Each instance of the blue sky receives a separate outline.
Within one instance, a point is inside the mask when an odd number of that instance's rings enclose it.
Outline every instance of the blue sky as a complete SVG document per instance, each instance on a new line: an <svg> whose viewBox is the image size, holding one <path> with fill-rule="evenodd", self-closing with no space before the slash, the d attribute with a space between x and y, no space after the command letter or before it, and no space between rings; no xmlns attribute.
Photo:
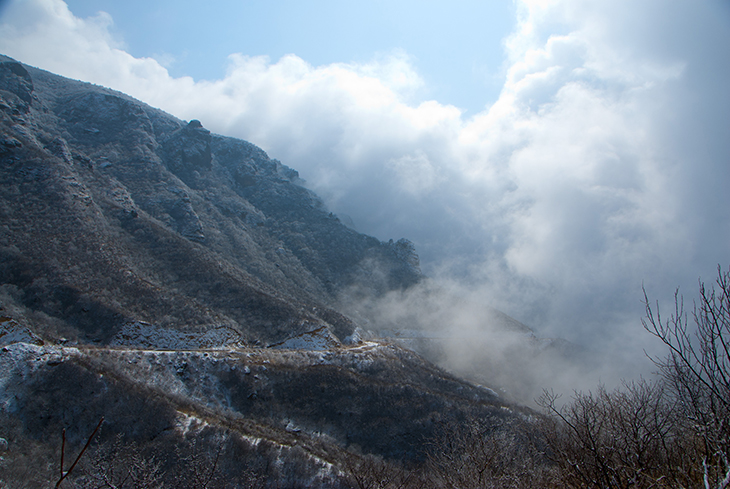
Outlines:
<svg viewBox="0 0 730 489"><path fill-rule="evenodd" d="M189 75L196 79L216 79L225 76L226 58L232 53L269 56L273 61L292 53L316 66L339 62L366 62L378 56L400 50L406 53L425 82L425 88L416 96L421 99L434 99L477 113L497 99L504 80L504 52L501 42L515 27L515 5L509 0L443 2L431 0L386 1L374 0L360 2L328 0L302 1L171 1L68 0L67 5L75 15L86 18L103 11L110 14L114 22L112 30L123 40L129 53L137 57L153 57L163 62L172 76Z"/></svg>
<svg viewBox="0 0 730 489"><path fill-rule="evenodd" d="M298 172L335 213L350 216L359 230L384 240L406 237L414 242L428 274L501 309L545 334L586 342L643 348L641 286L668 306L678 285L689 298L695 294L698 276L711 281L717 267L730 265L730 90L730 4L723 0L613 0L515 0L511 2L230 2L114 2L107 0L8 0L0 17L0 52L48 71L118 89L185 120L198 119L211 131L251 141Z"/></svg>

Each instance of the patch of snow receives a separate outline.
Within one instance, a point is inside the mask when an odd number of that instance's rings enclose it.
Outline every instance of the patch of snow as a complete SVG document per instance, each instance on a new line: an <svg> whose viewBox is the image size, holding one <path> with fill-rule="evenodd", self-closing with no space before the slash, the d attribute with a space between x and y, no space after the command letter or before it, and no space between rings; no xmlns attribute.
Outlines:
<svg viewBox="0 0 730 489"><path fill-rule="evenodd" d="M337 339L329 330L325 325L315 330L298 335L276 344L270 345L270 348L279 349L307 350L314 351L321 351L335 349L341 347L341 343Z"/></svg>
<svg viewBox="0 0 730 489"><path fill-rule="evenodd" d="M43 346L27 343L13 343L0 348L0 409L13 411L14 407L15 396L7 383L12 379L23 381L31 376L41 367L47 365L58 365L69 358L80 354L79 350L73 347Z"/></svg>
<svg viewBox="0 0 730 489"><path fill-rule="evenodd" d="M488 392L489 394L494 396L495 397L499 397L498 393L492 389L488 387L478 384L476 384L478 388L482 389Z"/></svg>
<svg viewBox="0 0 730 489"><path fill-rule="evenodd" d="M150 349L175 350L212 349L229 348L237 348L243 346L244 342L240 334L232 328L225 326L221 326L207 330L203 332L198 331L186 332L155 326L143 321L137 321L124 325L111 341L110 346L126 346Z"/></svg>
<svg viewBox="0 0 730 489"><path fill-rule="evenodd" d="M0 346L3 346L15 343L27 343L37 345L43 345L44 343L42 339L36 335L28 328L23 326L13 319L5 316L0 316Z"/></svg>
<svg viewBox="0 0 730 489"><path fill-rule="evenodd" d="M363 342L362 342L358 345L354 347L348 348L348 351L353 352L358 352L367 351L371 350L380 346L379 343L371 341L365 341Z"/></svg>
<svg viewBox="0 0 730 489"><path fill-rule="evenodd" d="M177 428L180 430L183 436L187 435L193 428L198 431L208 425L207 422L195 416L190 415L178 411L179 416Z"/></svg>
<svg viewBox="0 0 730 489"><path fill-rule="evenodd" d="M247 435L239 434L240 439L247 441L248 443L254 447L257 447L263 439L263 438L259 437L255 437Z"/></svg>
<svg viewBox="0 0 730 489"><path fill-rule="evenodd" d="M365 333L360 327L356 327L352 334L346 337L342 343L350 345L362 343L364 337Z"/></svg>

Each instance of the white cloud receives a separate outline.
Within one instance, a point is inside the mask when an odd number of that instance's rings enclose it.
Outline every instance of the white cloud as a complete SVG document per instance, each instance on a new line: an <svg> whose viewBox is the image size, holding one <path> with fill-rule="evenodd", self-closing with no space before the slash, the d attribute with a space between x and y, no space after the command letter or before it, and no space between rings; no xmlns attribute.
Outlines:
<svg viewBox="0 0 730 489"><path fill-rule="evenodd" d="M103 14L87 19L74 18L61 0L16 0L7 7L0 30L0 51L22 61L65 75L116 88L186 119L197 118L213 131L250 140L301 173L336 211L350 215L361 230L385 239L405 236L415 241L431 271L467 270L493 302L536 327L581 339L616 328L623 333L638 328L642 280L656 296L666 297L677 284L690 295L698 274L709 278L718 262L727 266L730 243L730 200L725 188L730 179L730 144L726 138L730 100L725 86L730 76L730 62L725 52L730 42L730 14L720 2L546 1L520 2L518 28L504 43L510 65L499 101L468 120L457 107L416 99L424 84L405 52L380 55L368 64L342 63L315 67L293 54L277 60L232 53L225 77L214 82L172 77L157 60L133 58L109 32L112 19Z"/></svg>
<svg viewBox="0 0 730 489"><path fill-rule="evenodd" d="M405 192L416 196L424 194L432 190L438 182L439 178L437 169L432 165L425 153L420 151L413 155L406 155L399 158L390 160L391 168L398 181L402 182L402 187Z"/></svg>

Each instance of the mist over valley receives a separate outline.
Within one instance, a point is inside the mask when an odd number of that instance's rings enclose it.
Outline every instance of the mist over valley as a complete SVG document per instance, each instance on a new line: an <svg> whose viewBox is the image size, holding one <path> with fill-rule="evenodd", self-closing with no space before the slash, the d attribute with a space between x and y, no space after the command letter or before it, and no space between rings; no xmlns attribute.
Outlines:
<svg viewBox="0 0 730 489"><path fill-rule="evenodd" d="M0 487L330 487L334 488L489 487L726 487L730 480L728 336L730 303L728 173L728 58L721 53L730 38L730 11L722 2L655 4L556 1L407 8L408 1L369 6L229 5L227 14L183 2L172 17L168 6L98 4L75 0L11 0L0 7L0 254ZM213 75L209 65L226 49L225 72Z"/></svg>

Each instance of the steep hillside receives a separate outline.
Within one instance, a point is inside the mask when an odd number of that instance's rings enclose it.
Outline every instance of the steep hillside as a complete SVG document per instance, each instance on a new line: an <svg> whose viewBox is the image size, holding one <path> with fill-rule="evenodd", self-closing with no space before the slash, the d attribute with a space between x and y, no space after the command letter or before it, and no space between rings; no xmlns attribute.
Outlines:
<svg viewBox="0 0 730 489"><path fill-rule="evenodd" d="M355 282L376 294L416 283L420 278L417 255L408 241L385 243L351 230L325 209L320 199L300 184L297 172L268 157L262 150L247 142L210 134L197 120L186 123L118 92L58 77L2 57L0 65L0 173L0 278L4 303L13 310L13 319L30 324L49 338L68 337L84 342L106 343L126 324L140 320L162 327L197 330L225 326L237 331L245 342L267 344L326 324L340 338L352 334L352 322L328 307L339 289Z"/></svg>
<svg viewBox="0 0 730 489"><path fill-rule="evenodd" d="M404 347L372 338L342 313L342 290L357 290L358 299L373 301L423 282L414 246L406 240L384 243L344 226L302 182L297 174L250 143L212 134L197 121L184 122L118 92L59 77L3 57L0 61L0 446L0 487L45 487L58 481L93 433L93 442L78 466L58 487L145 487L375 487L386 479L421 488L420 473L437 437L474 420L497 439L524 439L534 420L531 412L508 404L489 389L456 378Z"/></svg>
<svg viewBox="0 0 730 489"><path fill-rule="evenodd" d="M9 448L0 462L0 481L29 480L41 487L44 481L55 480L52 468L58 464L62 429L67 429L68 447L75 455L103 417L102 429L78 474L110 473L111 469L103 454L118 440L125 450L162 463L164 487L203 487L190 482L174 482L175 474L193 470L189 458L194 454L204 465L206 475L214 470L221 487L241 487L241 481L252 475L267 482L259 487L353 487L353 467L360 467L368 454L383 458L396 467L422 465L434 439L443 429L478 418L494 436L514 436L531 423L530 411L505 404L491 390L469 384L447 374L404 348L370 341L355 346L316 351L259 348L222 350L164 350L89 348L11 344L0 350L0 431ZM123 470L134 464L127 458Z"/></svg>

